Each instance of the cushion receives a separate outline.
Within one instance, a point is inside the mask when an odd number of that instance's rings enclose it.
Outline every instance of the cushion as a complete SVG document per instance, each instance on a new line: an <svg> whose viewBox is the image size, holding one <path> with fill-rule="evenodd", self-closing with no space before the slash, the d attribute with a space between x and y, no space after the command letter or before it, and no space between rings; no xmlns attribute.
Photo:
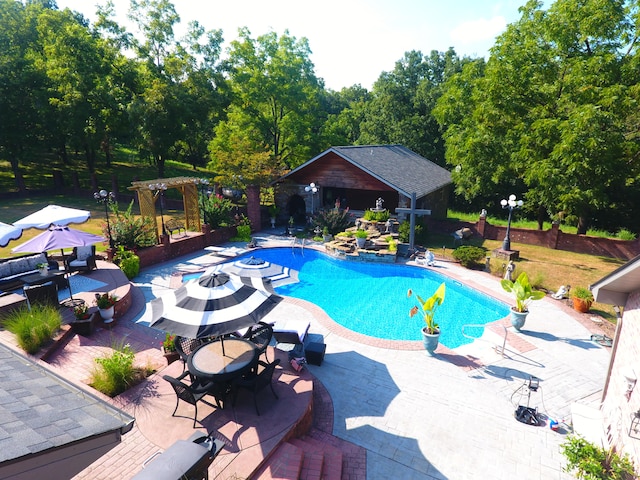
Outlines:
<svg viewBox="0 0 640 480"><path fill-rule="evenodd" d="M86 267L87 265L87 261L85 260L73 260L69 262L69 266L72 267Z"/></svg>
<svg viewBox="0 0 640 480"><path fill-rule="evenodd" d="M40 263L44 263L46 264L48 263L46 257L44 253L40 253L42 254L32 256L27 258L29 269L32 270L37 269L37 265Z"/></svg>
<svg viewBox="0 0 640 480"><path fill-rule="evenodd" d="M14 275L20 274L25 272L31 270L28 263L28 258L19 258L17 259L13 259L9 261L11 268L11 274Z"/></svg>
<svg viewBox="0 0 640 480"><path fill-rule="evenodd" d="M76 259L79 261L85 261L84 265L86 265L86 261L89 257L93 255L93 247L91 246L81 246L76 249L77 255Z"/></svg>
<svg viewBox="0 0 640 480"><path fill-rule="evenodd" d="M11 275L11 267L8 262L4 262L0 263L0 279L7 277Z"/></svg>

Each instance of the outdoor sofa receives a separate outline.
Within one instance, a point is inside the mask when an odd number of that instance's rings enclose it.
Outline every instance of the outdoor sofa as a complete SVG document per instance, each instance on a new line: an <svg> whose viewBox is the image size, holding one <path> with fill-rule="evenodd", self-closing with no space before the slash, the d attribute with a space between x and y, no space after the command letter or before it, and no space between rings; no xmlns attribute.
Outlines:
<svg viewBox="0 0 640 480"><path fill-rule="evenodd" d="M38 253L9 258L0 261L0 290L5 291L15 290L23 285L21 278L30 274L38 273L37 265L41 263L47 263L50 270L58 270L58 263L48 258L45 253Z"/></svg>

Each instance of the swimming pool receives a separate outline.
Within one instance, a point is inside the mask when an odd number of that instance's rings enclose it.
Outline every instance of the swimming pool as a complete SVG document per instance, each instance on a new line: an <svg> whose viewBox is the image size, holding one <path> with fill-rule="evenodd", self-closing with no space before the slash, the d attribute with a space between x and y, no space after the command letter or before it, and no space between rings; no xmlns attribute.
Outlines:
<svg viewBox="0 0 640 480"><path fill-rule="evenodd" d="M406 298L409 287L424 298L430 296L443 281L447 286L445 302L440 306L436 314L436 320L441 327L440 343L449 348L455 348L473 341L461 335L461 326L467 324L485 324L505 317L509 310L507 305L434 271L411 266L339 260L314 249L266 248L235 258L241 259L252 255L297 270L299 274L299 282L275 288L278 294L303 299L318 305L337 323L353 331L374 337L393 340L422 340L421 329L425 324L420 316L409 318L409 311L416 302L414 298Z"/></svg>

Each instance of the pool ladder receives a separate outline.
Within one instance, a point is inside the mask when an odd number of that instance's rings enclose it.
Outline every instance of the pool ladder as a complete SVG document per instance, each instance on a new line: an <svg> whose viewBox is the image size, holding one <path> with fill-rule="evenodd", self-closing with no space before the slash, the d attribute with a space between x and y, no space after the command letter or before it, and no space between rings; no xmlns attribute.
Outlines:
<svg viewBox="0 0 640 480"><path fill-rule="evenodd" d="M504 334L502 346L494 345L494 350L504 358L505 354L505 349L508 330L504 325L499 325L504 329ZM486 324L467 324L462 326L462 335L467 338L471 339L475 341L481 339L478 337L474 337L465 333L465 327L482 328L486 328Z"/></svg>

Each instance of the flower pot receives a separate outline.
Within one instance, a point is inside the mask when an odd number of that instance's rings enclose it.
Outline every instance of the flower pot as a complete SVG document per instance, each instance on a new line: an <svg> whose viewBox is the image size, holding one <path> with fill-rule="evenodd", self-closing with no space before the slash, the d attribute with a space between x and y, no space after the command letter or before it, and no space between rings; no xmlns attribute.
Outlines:
<svg viewBox="0 0 640 480"><path fill-rule="evenodd" d="M163 355L167 361L168 365L180 359L180 354L176 351L166 351L163 346L162 349Z"/></svg>
<svg viewBox="0 0 640 480"><path fill-rule="evenodd" d="M43 268L39 268L38 270L41 276L46 276L48 272L48 267L41 267Z"/></svg>
<svg viewBox="0 0 640 480"><path fill-rule="evenodd" d="M575 310L582 313L586 313L589 312L590 307L592 303L591 301L582 299L580 298L573 297L573 305Z"/></svg>
<svg viewBox="0 0 640 480"><path fill-rule="evenodd" d="M323 235L323 240L324 242L328 242L331 241L332 237L332 235L328 234L327 235Z"/></svg>
<svg viewBox="0 0 640 480"><path fill-rule="evenodd" d="M511 322L513 327L518 331L524 326L527 316L529 312L528 311L519 312L512 306L510 312L510 316Z"/></svg>
<svg viewBox="0 0 640 480"><path fill-rule="evenodd" d="M93 333L96 316L94 312L86 318L78 319L77 318L71 323L71 327L74 333L84 336L89 336Z"/></svg>
<svg viewBox="0 0 640 480"><path fill-rule="evenodd" d="M434 355L435 351L438 348L440 332L432 334L427 333L427 328L423 326L422 330L423 337L423 342L425 349L430 355Z"/></svg>
<svg viewBox="0 0 640 480"><path fill-rule="evenodd" d="M364 248L366 243L367 238L362 238L356 237L356 243L358 248Z"/></svg>
<svg viewBox="0 0 640 480"><path fill-rule="evenodd" d="M276 218L275 217L271 217L270 220L272 230L274 227L275 229L275 227Z"/></svg>
<svg viewBox="0 0 640 480"><path fill-rule="evenodd" d="M113 321L114 311L114 306L112 306L106 309L99 309L100 316L102 317L104 323L110 323Z"/></svg>

